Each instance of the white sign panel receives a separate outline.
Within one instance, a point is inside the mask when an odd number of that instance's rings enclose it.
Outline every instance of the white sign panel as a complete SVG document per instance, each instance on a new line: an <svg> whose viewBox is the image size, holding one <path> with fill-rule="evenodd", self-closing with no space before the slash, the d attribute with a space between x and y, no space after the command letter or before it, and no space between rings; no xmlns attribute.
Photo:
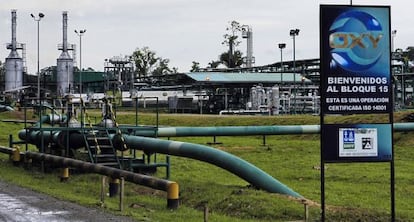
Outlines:
<svg viewBox="0 0 414 222"><path fill-rule="evenodd" d="M378 147L377 140L378 142L377 133L377 128L339 128L339 157L378 157Z"/></svg>

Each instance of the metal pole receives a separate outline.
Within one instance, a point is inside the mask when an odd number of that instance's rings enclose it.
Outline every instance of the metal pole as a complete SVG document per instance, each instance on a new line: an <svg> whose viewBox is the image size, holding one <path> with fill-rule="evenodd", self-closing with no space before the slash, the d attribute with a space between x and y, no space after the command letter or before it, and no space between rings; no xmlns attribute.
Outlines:
<svg viewBox="0 0 414 222"><path fill-rule="evenodd" d="M284 43L279 43L278 45L280 49L281 66L281 72L280 70L281 76L281 84L283 84L283 71L284 73L283 66L283 50L286 46L286 44Z"/></svg>
<svg viewBox="0 0 414 222"><path fill-rule="evenodd" d="M281 64L281 72L280 70L281 74L281 80L283 83L283 52L282 54L283 49L281 48L280 48L280 52Z"/></svg>
<svg viewBox="0 0 414 222"><path fill-rule="evenodd" d="M296 36L294 33L293 38L293 74L294 88L293 93L294 91L294 114L296 114L296 93L297 95L296 88L296 69L295 52L295 36Z"/></svg>
<svg viewBox="0 0 414 222"><path fill-rule="evenodd" d="M80 31L75 30L75 32L79 37L79 49L80 53L79 70L79 92L81 101L80 105L81 111L81 127L83 127L84 123L83 110L82 93L82 36L86 31L86 29L82 29L84 30L78 30Z"/></svg>
<svg viewBox="0 0 414 222"><path fill-rule="evenodd" d="M84 123L83 114L83 108L82 91L82 35L79 35L80 43L79 45L80 49L80 70L79 74L80 82L79 81L80 87L80 103L81 125L82 130L83 128ZM83 134L83 129L82 132Z"/></svg>
<svg viewBox="0 0 414 222"><path fill-rule="evenodd" d="M86 29L82 29L84 30L75 30L75 32L79 37L79 52L80 56L79 67L79 90L80 96L82 93L82 37L83 35L86 31Z"/></svg>
<svg viewBox="0 0 414 222"><path fill-rule="evenodd" d="M291 29L290 32L290 36L294 37L293 38L293 72L294 90L293 89L294 96L294 112L296 115L296 66L295 49L295 38L299 33L300 30L298 29Z"/></svg>
<svg viewBox="0 0 414 222"><path fill-rule="evenodd" d="M40 33L39 35L40 31L39 27L40 21L40 17L37 21L37 75L38 73L37 79L37 83L38 89L37 91L39 105L40 103L40 71L40 56L39 58L40 52L39 54L40 48L40 43L39 39Z"/></svg>
<svg viewBox="0 0 414 222"><path fill-rule="evenodd" d="M79 81L80 87L80 98L82 94L82 34L80 34L79 37L79 42L80 42L79 46L80 50L79 48L80 54L80 62L79 60L80 66L79 64L80 68L79 76L80 82Z"/></svg>
<svg viewBox="0 0 414 222"><path fill-rule="evenodd" d="M391 34L392 39L391 44L391 61L393 61L395 57L393 56L395 55L394 50L395 45L394 44L394 39L397 33L397 30L393 30ZM398 81L394 81L393 87L392 91L393 90L393 107L394 111L396 107L396 102L398 98L397 89L396 85ZM394 76L394 68L392 66L392 62L391 65L391 74L393 78Z"/></svg>
<svg viewBox="0 0 414 222"><path fill-rule="evenodd" d="M40 102L40 20L45 16L43 13L39 12L37 18L34 14L30 14L33 19L37 22L37 73L38 77L37 78L37 89L38 87L37 93L37 97L39 104Z"/></svg>
<svg viewBox="0 0 414 222"><path fill-rule="evenodd" d="M294 80L294 84L296 84L296 74L295 76L296 68L295 53L295 36L296 36L294 33L293 38L293 69L294 77L293 75Z"/></svg>
<svg viewBox="0 0 414 222"><path fill-rule="evenodd" d="M42 116L42 107L41 100L40 81L40 21L44 16L44 14L40 12L37 17L32 14L31 13L31 17L37 22L37 76L37 94L39 106L39 120L41 120ZM42 121L39 121L40 132L41 138L40 150L43 154L44 150L44 142L42 126ZM41 171L44 172L44 163L42 160L41 165Z"/></svg>

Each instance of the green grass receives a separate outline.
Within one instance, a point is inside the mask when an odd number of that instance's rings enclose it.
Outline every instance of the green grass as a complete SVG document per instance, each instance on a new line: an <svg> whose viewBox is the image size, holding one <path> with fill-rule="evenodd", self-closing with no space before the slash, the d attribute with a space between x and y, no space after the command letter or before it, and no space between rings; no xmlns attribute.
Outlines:
<svg viewBox="0 0 414 222"><path fill-rule="evenodd" d="M204 208L209 207L209 221L292 221L304 219L304 206L296 200L254 189L246 182L224 170L210 164L182 157L171 157L171 179L180 184L180 208L174 211L166 209L166 193L126 182L125 205L125 212L118 212L118 198L106 198L104 209L117 214L127 215L135 218L139 221L202 221ZM310 200L310 221L318 221L320 217L320 169L319 135L283 135L283 136L266 136L266 145L262 145L262 136L228 137L217 137L217 141L222 143L213 146L247 160ZM353 164L326 164L326 200L328 221L390 221L390 211L389 163L357 163ZM100 203L100 184L101 176L90 174L76 174L71 176L68 182L64 183L59 182L59 172L42 174L34 170L25 170L11 165L6 155L0 154L0 175L1 179L91 207L98 207ZM396 205L397 221L414 221L412 207L414 203L413 174L414 140L413 133L395 133ZM319 124L319 117L302 115L273 117L262 116L222 117L217 116L179 115L162 114L159 119L160 125L179 126L217 126L240 125L274 125ZM13 133L15 137L24 124L0 123L0 144L7 146L9 133ZM126 124L135 124L135 112L118 112L117 121ZM211 137L170 138L174 140L203 144L214 141ZM138 123L150 125L155 123L155 114L148 113L140 114ZM2 113L1 118L14 118L16 114ZM165 177L165 169L160 168L156 176ZM395 120L399 121L406 113L396 113ZM98 112L91 111L90 115L100 116ZM163 160L164 156L158 153L158 159ZM346 116L347 120L352 121L352 117Z"/></svg>

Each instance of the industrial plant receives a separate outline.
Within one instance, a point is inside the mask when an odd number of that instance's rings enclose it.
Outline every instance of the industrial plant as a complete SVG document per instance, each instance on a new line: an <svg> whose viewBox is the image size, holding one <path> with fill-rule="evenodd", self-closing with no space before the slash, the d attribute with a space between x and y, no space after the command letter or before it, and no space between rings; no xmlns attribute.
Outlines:
<svg viewBox="0 0 414 222"><path fill-rule="evenodd" d="M114 56L104 60L104 72L81 69L81 61L76 61L76 45L68 43L67 33L68 29L68 12L64 11L62 15L62 42L57 45L61 53L53 66L38 68L36 75L28 74L26 66L26 48L24 43L18 43L16 34L17 20L17 10L11 10L11 43L6 45L11 54L5 59L4 71L0 73L1 88L4 105L18 103L21 107L24 100L25 105L32 105L37 103L41 100L57 106L63 105L61 99L68 95L73 96L73 101L79 103L81 98L86 105L91 107L102 106L102 99L109 95L115 97L118 106L134 106L135 102L139 106L149 107L157 104L171 112L188 113L241 115L261 114L265 115L298 114L302 113L319 114L319 59L307 59L282 61L282 51L287 45L279 44L281 60L268 65L254 66L253 45L253 32L250 26L242 26L242 37L247 41L246 54L243 67L233 68L202 68L194 72L159 75L138 76L135 69L131 56ZM407 59L407 52L398 49L392 52L392 69L394 77L395 107L399 109L412 106L412 97L413 89L411 67ZM293 39L299 34L299 29L292 29L290 34ZM75 31L80 37L86 30ZM38 19L43 18L40 12Z"/></svg>
<svg viewBox="0 0 414 222"><path fill-rule="evenodd" d="M345 164L354 161L348 157L357 157L356 162L369 160L376 163L384 160L371 158L379 156L377 140L385 130L408 133L414 129L414 123L393 123L394 110L413 108L414 83L413 76L414 47L409 47L405 50L391 48L391 55L385 59L391 73L390 77L332 77L330 81L340 87L344 81L366 83L366 86L345 87L342 92L333 87L328 89L341 96L326 97L324 88L325 79L320 77L325 67L334 65L319 58L295 59L295 38L299 35L300 29L291 29L289 35L293 41L293 59L283 60L283 51L286 47L286 43L279 43L280 60L266 65L257 65L253 53L253 28L247 25L239 25L241 36L246 45L246 56L240 58L240 64L234 65L235 48L230 37L229 51L221 54L229 60L224 69L218 66L202 68L196 67L189 72L172 71L167 73L150 70L143 76L133 55L111 56L103 61L104 71L82 68L82 37L87 29L74 30L79 40L79 46L68 42L69 12L62 11L62 41L57 44L58 56L55 63L43 68L39 64L39 22L45 15L41 13L31 16L37 23L37 70L35 74L28 73L26 63L26 44L18 42L17 29L17 10L11 10L11 41L6 48L10 52L0 70L0 88L1 92L0 111L13 111L19 119L6 119L1 121L20 123L18 133L9 135L9 147L0 147L0 153L6 153L15 166L37 167L42 171L59 169L61 182L67 182L70 173L93 173L102 175L99 205L103 208L105 196L114 197L119 196L119 209L123 211L124 181L166 192L167 208L173 210L181 205L179 183L170 180L171 157L182 157L210 164L244 180L249 185L231 184L231 194L237 202L244 193L251 192L254 196L258 190L279 194L268 198L278 199L284 195L294 202L304 205L305 221L308 221L308 207L319 205L293 189L310 184L314 178L302 176L296 172L308 170L316 175L325 172L324 162L318 163L312 160L304 167L296 169L292 188L281 182L263 170L233 153L227 146L217 147L206 145L217 145L216 137L235 137L226 141L234 143L241 137L261 138L263 142L260 151L261 164L273 167L277 155L282 155L284 151L280 149L287 140L285 135L312 134L325 136L334 145L341 144L340 148L328 150L341 158ZM326 102L337 103L343 100L355 103L373 103L375 112L377 107L387 109L390 121L376 129L373 122L361 127L356 124L323 124ZM298 154L295 158L283 157L286 164L297 165L306 157L311 155L315 159L324 157L322 150L311 153L311 147L302 146ZM182 116L194 116L201 121L197 126L179 126L159 121L160 112L178 118L177 124L185 124ZM298 114L320 121L320 125L278 125L281 119L289 119ZM255 115L259 117L238 118L222 127L217 119L212 119L210 126L204 126L207 118L236 119L232 117L218 117L214 115ZM336 106L327 115L342 117L370 113L350 108L350 113L340 112L343 106ZM387 96L380 97L340 97L345 93L377 93L382 89ZM237 141L237 148L250 155L256 146ZM265 126L260 126L255 122L231 125L240 119L265 119ZM194 137L213 137L213 143L198 144L191 141ZM278 140L277 149L265 143L267 138ZM204 207L204 216L208 215L207 201L198 207ZM392 159L392 181L394 172L394 154L385 157ZM197 193L199 188L191 188L182 192ZM229 205L226 201L220 201L220 206L232 206L230 199ZM375 82L387 88L380 88L371 87ZM308 138L316 148L320 143L314 143L315 137ZM153 115L144 121L138 115ZM361 37L350 44L361 44ZM396 31L392 31L390 36L393 42ZM362 153L355 152L357 144ZM235 208L246 208L242 205L234 205ZM332 131L333 127L337 127L339 133ZM108 181L109 192L104 191ZM160 196L151 192L151 198ZM282 175L282 180L292 176ZM358 72L350 70L350 76ZM332 167L331 174L338 172ZM339 138L333 142L332 135ZM160 173L165 173L165 177L160 178ZM338 42L344 41L340 35ZM387 104L380 107L377 103ZM331 130L330 134L321 133ZM304 192L315 192L310 189ZM216 184L208 184L209 188Z"/></svg>

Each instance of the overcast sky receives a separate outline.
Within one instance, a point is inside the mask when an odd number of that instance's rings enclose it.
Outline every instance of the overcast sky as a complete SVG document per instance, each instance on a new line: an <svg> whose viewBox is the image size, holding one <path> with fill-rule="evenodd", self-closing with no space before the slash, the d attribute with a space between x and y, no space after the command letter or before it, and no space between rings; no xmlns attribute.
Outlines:
<svg viewBox="0 0 414 222"><path fill-rule="evenodd" d="M283 42L288 45L283 52L284 60L292 60L293 42L289 34L289 29L298 28L300 32L296 39L296 59L319 58L319 4L350 4L350 0L250 0L71 0L67 1L57 0L0 0L0 60L4 61L10 51L6 49L6 44L11 42L11 9L17 9L17 42L26 44L27 52L26 58L29 73L36 73L37 65L37 24L30 15L41 12L46 15L40 22L40 67L54 66L61 52L57 50L57 45L62 43L62 11L68 11L68 42L79 46L79 38L73 30L87 29L82 39L82 68L91 67L102 72L104 68L104 59L119 56L129 55L138 47L147 46L159 56L170 59L170 67L177 67L179 72L188 72L193 61L199 62L202 67L206 67L209 62L218 59L218 55L227 50L221 43L229 22L235 20L242 24L249 25L253 31L253 54L256 60L256 65L264 65L280 61L280 52L276 44ZM412 20L414 2L405 0L353 0L353 5L365 5L374 4L391 6L392 30L396 29L395 48L405 48L414 45L414 31ZM246 42L244 40L238 48L245 54ZM79 47L77 51L79 63Z"/></svg>

